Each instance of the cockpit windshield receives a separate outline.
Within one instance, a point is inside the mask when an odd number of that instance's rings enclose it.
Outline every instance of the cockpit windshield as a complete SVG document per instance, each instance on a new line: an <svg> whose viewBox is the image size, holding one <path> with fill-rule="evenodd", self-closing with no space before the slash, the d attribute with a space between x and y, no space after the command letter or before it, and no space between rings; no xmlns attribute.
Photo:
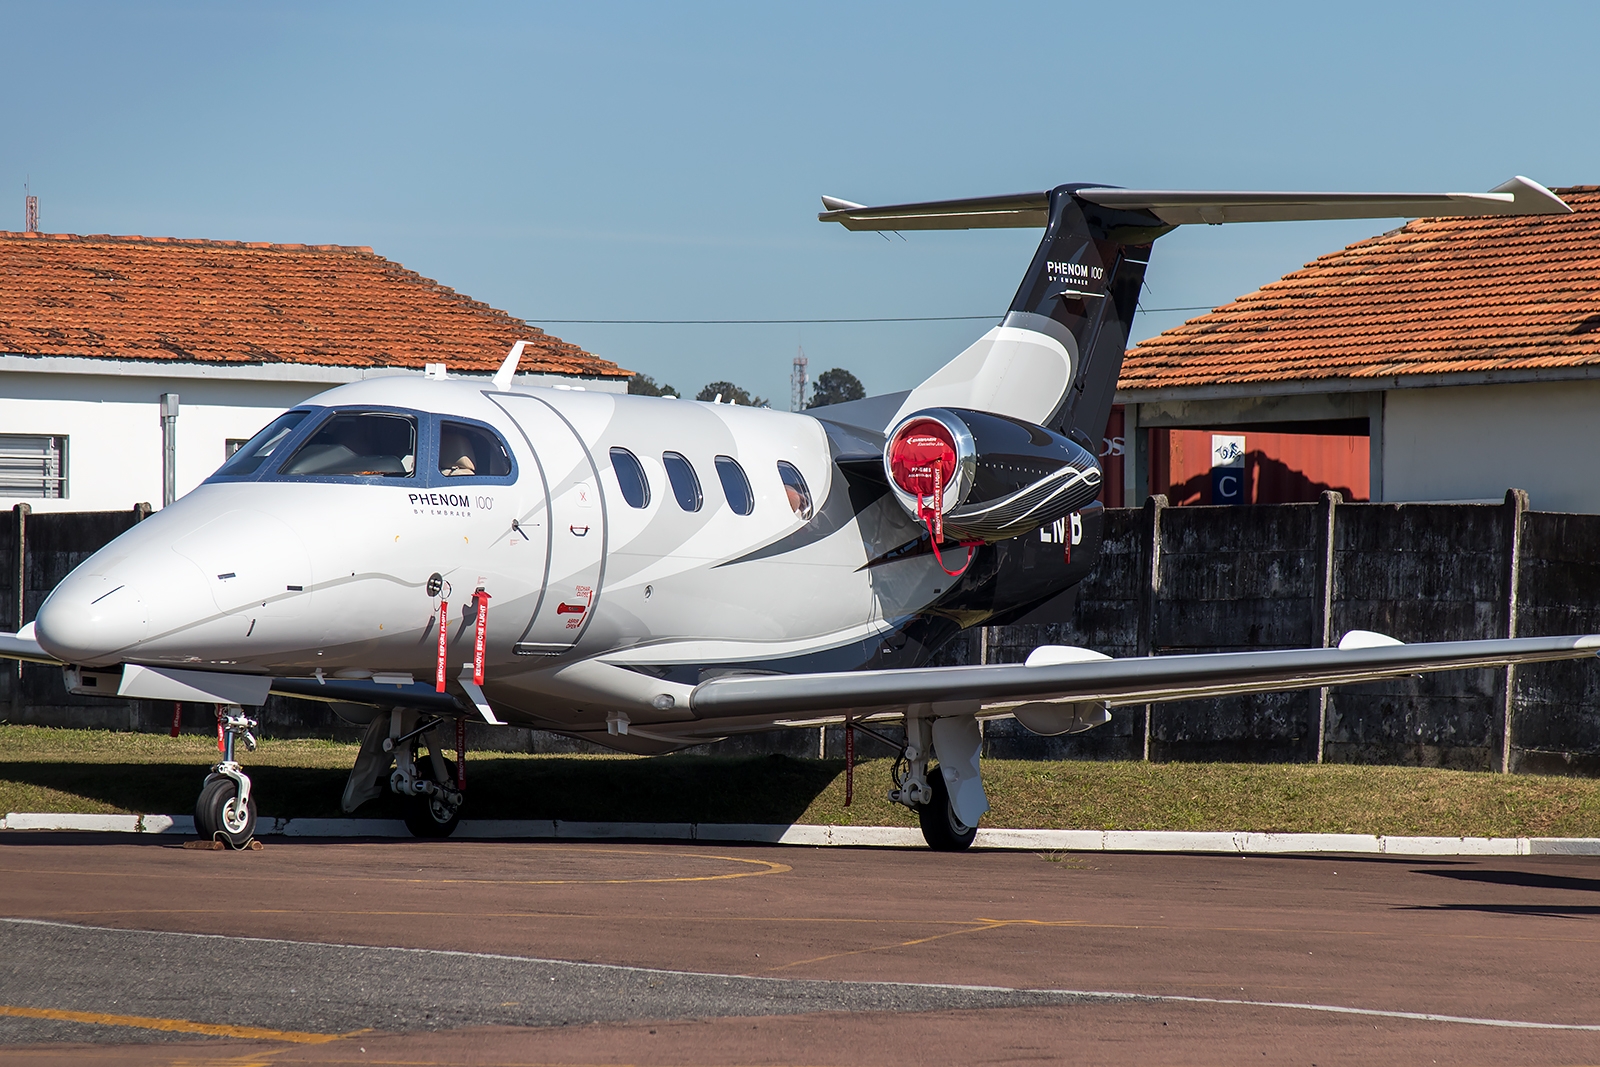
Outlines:
<svg viewBox="0 0 1600 1067"><path fill-rule="evenodd" d="M357 476L407 478L415 473L417 425L415 417L385 412L339 412L329 419L301 446L279 472L283 476Z"/></svg>
<svg viewBox="0 0 1600 1067"><path fill-rule="evenodd" d="M246 476L256 473L264 462L273 457L276 451L310 412L303 410L292 410L280 416L254 436L220 467L216 474L223 476Z"/></svg>

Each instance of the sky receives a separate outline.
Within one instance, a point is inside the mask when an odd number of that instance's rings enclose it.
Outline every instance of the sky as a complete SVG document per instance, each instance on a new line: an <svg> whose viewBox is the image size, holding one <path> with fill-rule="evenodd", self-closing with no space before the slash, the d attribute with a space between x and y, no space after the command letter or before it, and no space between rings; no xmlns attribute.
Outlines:
<svg viewBox="0 0 1600 1067"><path fill-rule="evenodd" d="M791 360L802 347L813 372L844 366L876 393L912 387L994 324L992 319L890 323L727 325L583 324L574 319L801 319L1002 315L1040 237L1034 230L860 234L816 221L820 193L879 204L1028 191L1076 180L1142 188L1477 191L1521 173L1549 186L1600 183L1600 99L1592 74L1600 5L1585 3L1228 3L802 4L0 3L7 133L0 141L0 229L22 229L24 182L39 199L41 230L361 245L619 363L690 392L725 378L787 407ZM1214 307L1350 242L1399 225L1379 220L1182 228L1158 241L1141 304L1146 309ZM1148 310L1134 322L1138 340L1199 312Z"/></svg>

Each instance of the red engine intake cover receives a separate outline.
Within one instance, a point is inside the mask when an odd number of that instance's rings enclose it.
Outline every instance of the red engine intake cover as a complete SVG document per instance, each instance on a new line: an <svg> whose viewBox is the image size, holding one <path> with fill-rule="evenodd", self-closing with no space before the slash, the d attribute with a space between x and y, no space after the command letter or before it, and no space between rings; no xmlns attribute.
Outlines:
<svg viewBox="0 0 1600 1067"><path fill-rule="evenodd" d="M935 492L934 466L942 468L938 483L941 489L951 484L956 469L957 453L953 433L940 422L933 419L919 419L904 426L889 444L889 465L893 479L902 490L913 495L919 494L942 511L942 501L935 502L931 500Z"/></svg>

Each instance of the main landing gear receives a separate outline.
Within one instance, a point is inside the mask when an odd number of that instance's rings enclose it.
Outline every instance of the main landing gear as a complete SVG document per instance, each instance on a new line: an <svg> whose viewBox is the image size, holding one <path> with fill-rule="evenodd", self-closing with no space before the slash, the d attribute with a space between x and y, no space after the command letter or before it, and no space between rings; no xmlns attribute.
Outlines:
<svg viewBox="0 0 1600 1067"><path fill-rule="evenodd" d="M244 848L253 837L257 815L255 798L252 794L252 783L235 757L237 741L242 738L248 751L255 751L256 740L252 732L259 724L247 717L239 705L226 705L218 710L222 757L205 780L195 810L196 831L203 837L223 841L237 849Z"/></svg>
<svg viewBox="0 0 1600 1067"><path fill-rule="evenodd" d="M916 811L926 844L935 851L954 852L967 850L975 840L979 819L988 806L978 774L978 758L981 740L976 721L966 715L932 720L919 716L906 717L906 745L891 771L894 784L887 797ZM929 753L936 748L942 763L929 765Z"/></svg>
<svg viewBox="0 0 1600 1067"><path fill-rule="evenodd" d="M374 719L365 733L341 805L348 814L381 794L386 781L390 790L401 797L404 821L415 837L444 838L455 832L464 800L464 723L456 719L456 760L446 761L442 727L452 721L405 710L397 710Z"/></svg>

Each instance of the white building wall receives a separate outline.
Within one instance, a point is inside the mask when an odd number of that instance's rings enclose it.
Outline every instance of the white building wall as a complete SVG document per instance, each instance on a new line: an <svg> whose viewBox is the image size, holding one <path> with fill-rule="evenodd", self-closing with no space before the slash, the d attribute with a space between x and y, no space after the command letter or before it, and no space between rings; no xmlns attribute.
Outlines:
<svg viewBox="0 0 1600 1067"><path fill-rule="evenodd" d="M126 373L104 373L107 361L53 360L54 366L82 366L85 370L54 373L34 370L8 371L0 356L0 434L67 436L68 495L63 499L0 495L0 510L27 502L34 512L124 510L144 501L159 509L162 502L162 448L159 399L162 393L179 393L180 411L177 426L177 489L180 496L196 487L224 462L227 439L248 439L284 410L362 374L343 368L296 368L278 364L254 377L231 368L222 377L214 367L197 368L195 377L164 376L145 364L127 368ZM529 374L517 376L518 385L576 383L598 391L626 391L626 380L591 380ZM378 368L366 374L421 373ZM293 380L300 369L308 380Z"/></svg>
<svg viewBox="0 0 1600 1067"><path fill-rule="evenodd" d="M28 374L7 376L0 402L0 433L67 436L67 496L63 499L0 496L0 508L26 502L36 511L124 510L144 501L159 509L162 501L162 442L159 398L162 393L179 393L181 406L177 426L177 488L180 495L194 488L222 464L227 438L248 438L279 413L326 388L316 383L209 381L139 377Z"/></svg>
<svg viewBox="0 0 1600 1067"><path fill-rule="evenodd" d="M1501 501L1509 487L1526 490L1535 510L1600 513L1600 480L1593 472L1593 458L1600 453L1600 381L1569 381L1390 390L1385 397L1382 437L1382 498L1386 501Z"/></svg>

